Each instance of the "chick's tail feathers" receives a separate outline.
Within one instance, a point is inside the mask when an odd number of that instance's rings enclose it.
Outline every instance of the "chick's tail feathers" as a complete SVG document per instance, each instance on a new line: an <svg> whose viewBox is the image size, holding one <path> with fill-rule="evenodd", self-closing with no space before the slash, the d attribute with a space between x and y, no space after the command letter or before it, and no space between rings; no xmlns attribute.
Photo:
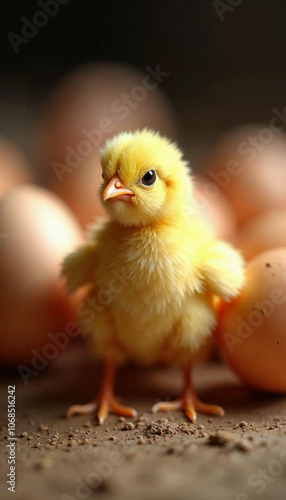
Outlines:
<svg viewBox="0 0 286 500"><path fill-rule="evenodd" d="M67 255L64 259L62 263L61 270L61 275L66 281L66 286L68 293L71 293L81 286L88 283L92 282L93 278L94 269L96 264L96 244L92 241L78 247L75 251Z"/></svg>

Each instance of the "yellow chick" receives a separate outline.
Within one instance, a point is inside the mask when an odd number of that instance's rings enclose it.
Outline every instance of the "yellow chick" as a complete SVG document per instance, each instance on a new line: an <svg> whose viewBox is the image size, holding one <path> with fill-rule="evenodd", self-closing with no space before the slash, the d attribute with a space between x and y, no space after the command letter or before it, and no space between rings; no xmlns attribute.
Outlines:
<svg viewBox="0 0 286 500"><path fill-rule="evenodd" d="M243 261L239 253L228 244L215 238L210 229L197 217L193 208L192 180L180 150L166 138L148 129L131 133L123 133L108 141L103 151L101 160L103 181L99 196L111 218L91 228L86 243L65 258L62 267L62 274L66 279L69 292L89 283L87 297L78 310L82 331L90 340L96 354L105 361L105 370L101 390L95 400L86 405L76 405L69 408L67 415L92 412L97 410L98 422L102 423L110 411L118 415L135 416L136 410L117 404L113 390L116 367L130 361L147 366L161 363L179 365L184 373L184 389L181 397L173 402L159 402L153 408L153 412L182 408L189 419L194 422L198 411L206 413L223 415L223 408L202 403L195 394L191 381L191 366L200 356L216 324L214 300L217 295L227 301L238 294L243 282Z"/></svg>

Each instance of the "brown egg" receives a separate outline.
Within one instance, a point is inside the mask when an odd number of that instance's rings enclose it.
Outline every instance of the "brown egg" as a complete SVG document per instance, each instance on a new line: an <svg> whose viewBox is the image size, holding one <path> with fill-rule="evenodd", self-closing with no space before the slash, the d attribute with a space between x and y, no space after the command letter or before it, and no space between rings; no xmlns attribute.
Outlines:
<svg viewBox="0 0 286 500"><path fill-rule="evenodd" d="M242 252L245 259L248 260L265 251L273 248L282 247L286 247L286 209L282 210L269 212L249 220L240 230L236 239L236 245Z"/></svg>
<svg viewBox="0 0 286 500"><path fill-rule="evenodd" d="M33 181L31 172L29 170L26 159L24 155L14 144L9 141L5 139L0 139L0 198L7 192L12 189L12 188L22 184L31 182Z"/></svg>
<svg viewBox="0 0 286 500"><path fill-rule="evenodd" d="M226 134L219 140L205 161L205 166L208 176L217 183L229 200L234 208L239 224L243 224L252 217L271 210L286 208L286 142L285 137L270 125L257 125L241 127Z"/></svg>
<svg viewBox="0 0 286 500"><path fill-rule="evenodd" d="M48 101L43 119L39 127L36 156L36 162L44 166L47 176L47 186L54 190L62 199L66 201L83 224L92 220L95 215L101 215L103 210L96 196L90 195L97 192L101 171L99 163L99 150L109 138L125 130L133 130L148 126L173 138L176 131L174 115L166 98L160 89L160 83L164 82L164 77L157 76L157 80L152 77L152 68L143 73L127 65L105 64L91 64L80 68L68 76L58 85Z"/></svg>
<svg viewBox="0 0 286 500"><path fill-rule="evenodd" d="M83 159L79 166L68 172L63 175L61 180L56 176L50 181L50 187L72 210L83 227L92 222L99 216L105 216L106 212L102 206L100 200L98 193L102 180L102 170L100 164L100 155L98 151L94 151L88 158Z"/></svg>
<svg viewBox="0 0 286 500"><path fill-rule="evenodd" d="M196 176L194 179L194 192L195 206L200 216L204 218L209 225L213 228L217 236L222 239L231 240L233 239L236 229L236 220L233 208L218 186L212 181L206 177L200 176Z"/></svg>
<svg viewBox="0 0 286 500"><path fill-rule="evenodd" d="M54 195L45 190L28 184L11 191L0 200L0 279L1 283L0 298L0 362L13 364L31 361L36 353L41 354L43 348L51 341L50 334L56 334L62 330L73 317L71 302L67 298L63 288L63 284L59 277L60 263L64 255L72 249L82 241L81 230L68 208Z"/></svg>
<svg viewBox="0 0 286 500"><path fill-rule="evenodd" d="M102 180L102 173L100 163L100 156L98 151L94 151L90 156L82 161L79 166L63 175L61 180L56 176L50 181L50 188L72 209L78 220L84 228L99 216L105 216L106 212L102 206L100 200L98 193Z"/></svg>
<svg viewBox="0 0 286 500"><path fill-rule="evenodd" d="M230 303L223 303L220 308L218 327L215 337L217 345L222 356L241 379L254 388L279 393L286 393L286 265L286 248L278 248L261 253L249 262L246 271L246 281L239 297Z"/></svg>

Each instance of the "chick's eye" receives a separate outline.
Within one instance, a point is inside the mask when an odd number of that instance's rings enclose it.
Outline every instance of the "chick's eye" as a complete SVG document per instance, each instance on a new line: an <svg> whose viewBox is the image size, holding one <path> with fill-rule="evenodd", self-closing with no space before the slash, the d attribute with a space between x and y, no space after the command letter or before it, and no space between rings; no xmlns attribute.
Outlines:
<svg viewBox="0 0 286 500"><path fill-rule="evenodd" d="M144 175L141 180L142 184L149 186L153 184L156 180L156 172L153 170L148 170Z"/></svg>
<svg viewBox="0 0 286 500"><path fill-rule="evenodd" d="M102 179L105 180L103 172L102 173Z"/></svg>

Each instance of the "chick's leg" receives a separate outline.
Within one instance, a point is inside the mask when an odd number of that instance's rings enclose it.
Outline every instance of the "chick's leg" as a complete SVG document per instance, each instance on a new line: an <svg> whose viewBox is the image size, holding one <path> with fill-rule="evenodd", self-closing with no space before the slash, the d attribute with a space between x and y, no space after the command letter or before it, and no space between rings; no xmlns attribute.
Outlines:
<svg viewBox="0 0 286 500"><path fill-rule="evenodd" d="M160 402L154 405L152 409L153 412L164 411L170 411L179 409L183 409L187 417L191 422L195 422L197 417L196 410L202 413L211 414L222 416L224 415L224 411L221 407L214 405L209 405L204 403L199 400L194 391L192 386L191 379L191 367L183 367L184 383L184 387L182 395L177 399L173 401Z"/></svg>
<svg viewBox="0 0 286 500"><path fill-rule="evenodd" d="M123 416L132 417L136 416L137 414L136 410L120 405L116 400L114 394L114 382L116 367L115 363L111 361L106 361L103 380L98 396L91 402L85 405L72 405L67 411L67 417L77 414L89 414L95 412L97 409L97 418L100 425L104 422L110 411L115 414Z"/></svg>

